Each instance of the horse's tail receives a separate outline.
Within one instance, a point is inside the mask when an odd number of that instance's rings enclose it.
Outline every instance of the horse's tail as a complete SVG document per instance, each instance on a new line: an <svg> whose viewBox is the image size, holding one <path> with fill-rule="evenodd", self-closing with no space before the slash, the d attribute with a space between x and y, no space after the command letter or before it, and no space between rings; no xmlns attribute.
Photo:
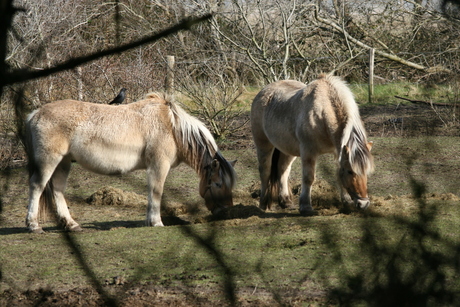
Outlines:
<svg viewBox="0 0 460 307"><path fill-rule="evenodd" d="M270 209L273 202L279 198L280 177L279 175L278 166L280 155L280 151L275 147L272 157L269 179L265 195L261 195L262 199L261 203L261 207L265 209Z"/></svg>
<svg viewBox="0 0 460 307"><path fill-rule="evenodd" d="M29 185L31 184L31 180L34 174L38 173L39 169L35 159L33 141L32 133L31 129L30 122L34 114L35 113L31 113L27 119L25 125L25 130L24 145L26 153L28 160L27 166L29 178ZM39 219L46 220L50 212L54 212L55 208L54 189L51 179L45 186L45 189L40 198L39 205Z"/></svg>

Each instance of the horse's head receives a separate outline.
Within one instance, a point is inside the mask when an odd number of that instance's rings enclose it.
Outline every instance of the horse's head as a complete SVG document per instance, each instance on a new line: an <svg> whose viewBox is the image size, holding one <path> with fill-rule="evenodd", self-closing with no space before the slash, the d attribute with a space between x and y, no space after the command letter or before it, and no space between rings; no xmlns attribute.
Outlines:
<svg viewBox="0 0 460 307"><path fill-rule="evenodd" d="M339 180L342 186L350 196L353 200L356 207L360 209L366 209L370 205L370 201L368 196L367 187L367 176L371 169L358 168L352 165L350 161L350 154L348 146L344 146L342 153L342 157L340 160L339 176ZM372 147L372 143L370 141L366 146L369 153Z"/></svg>
<svg viewBox="0 0 460 307"><path fill-rule="evenodd" d="M235 175L233 167L237 161L228 162L221 156L218 158L214 158L210 165L206 166L204 174L201 176L200 189L200 194L205 200L206 207L214 214L219 213L222 209L233 206L232 191L235 181Z"/></svg>

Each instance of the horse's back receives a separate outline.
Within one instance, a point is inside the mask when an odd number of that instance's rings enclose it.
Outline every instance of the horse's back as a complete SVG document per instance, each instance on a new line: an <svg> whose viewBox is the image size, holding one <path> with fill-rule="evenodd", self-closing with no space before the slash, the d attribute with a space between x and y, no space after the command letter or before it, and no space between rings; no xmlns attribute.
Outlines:
<svg viewBox="0 0 460 307"><path fill-rule="evenodd" d="M162 153L170 148L166 144L174 144L174 137L170 130L171 126L168 105L152 103L147 101L126 105L114 106L71 100L62 100L47 104L31 115L28 122L30 132L35 140L36 153L54 153L61 156L69 156L86 168L98 173L107 174L125 173L135 169L145 168L145 153L153 148L161 148L161 150L151 150L157 154L166 156L171 153Z"/></svg>

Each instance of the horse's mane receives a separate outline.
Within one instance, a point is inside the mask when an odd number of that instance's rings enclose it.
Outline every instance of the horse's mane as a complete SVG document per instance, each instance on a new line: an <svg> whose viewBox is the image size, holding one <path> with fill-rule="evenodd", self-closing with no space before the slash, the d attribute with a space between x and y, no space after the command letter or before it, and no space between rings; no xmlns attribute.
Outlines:
<svg viewBox="0 0 460 307"><path fill-rule="evenodd" d="M205 168L210 165L213 159L217 159L221 165L222 178L227 181L226 183L229 187L233 187L236 181L236 175L234 170L230 163L222 156L214 139L211 133L201 121L190 115L174 101L173 97L165 93L154 92L147 94L146 98L151 98L163 100L165 104L169 106L171 113L171 122L180 156L184 157L188 164L197 171L200 176L205 175Z"/></svg>
<svg viewBox="0 0 460 307"><path fill-rule="evenodd" d="M341 161L344 147L348 146L349 161L353 171L359 175L368 174L373 171L374 167L373 158L367 146L367 135L359 114L359 110L353 95L346 82L339 77L331 75L320 75L318 79L323 79L334 89L338 99L341 103L347 117L341 140L341 149L339 153L339 161Z"/></svg>

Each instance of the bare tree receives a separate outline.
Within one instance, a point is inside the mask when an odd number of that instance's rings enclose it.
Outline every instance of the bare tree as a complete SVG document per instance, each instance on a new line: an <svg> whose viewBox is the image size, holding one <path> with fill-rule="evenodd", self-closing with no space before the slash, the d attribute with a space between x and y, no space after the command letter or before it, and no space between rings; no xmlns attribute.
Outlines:
<svg viewBox="0 0 460 307"><path fill-rule="evenodd" d="M207 124L216 138L224 139L229 133L233 133L243 127L247 122L239 120L244 109L237 107L238 99L244 91L243 85L237 77L236 79L231 70L229 70L225 60L217 57L206 63L200 63L199 67L195 67L192 71L178 75L177 80L177 90L185 97L183 100L187 109L192 113L203 119ZM183 67L179 70L183 72L187 69Z"/></svg>
<svg viewBox="0 0 460 307"><path fill-rule="evenodd" d="M311 29L299 17L308 6L305 2L277 0L273 2L253 2L234 0L212 18L211 24L218 33L229 50L237 50L240 55L241 61L245 61L254 71L261 75L265 82L271 82L276 80L297 77L293 76L289 61L295 56L306 60L303 50L302 41ZM308 68L308 59L305 64Z"/></svg>
<svg viewBox="0 0 460 307"><path fill-rule="evenodd" d="M426 6L422 6L420 1L413 1L409 0L401 1L382 0L367 3L360 0L354 3L334 1L335 6L331 7L325 2L321 2L319 6L315 7L312 21L332 33L341 34L343 43L351 50L368 50L373 47L377 55L388 60L419 71L424 76L441 73L448 74L453 72L452 68L438 61L439 51L439 46L446 45L444 51L457 52L447 47L450 38L437 35L443 29L455 27L455 33L458 33L458 25L445 17L441 11L435 9L430 1L426 2ZM349 8L355 7L353 11Z"/></svg>

